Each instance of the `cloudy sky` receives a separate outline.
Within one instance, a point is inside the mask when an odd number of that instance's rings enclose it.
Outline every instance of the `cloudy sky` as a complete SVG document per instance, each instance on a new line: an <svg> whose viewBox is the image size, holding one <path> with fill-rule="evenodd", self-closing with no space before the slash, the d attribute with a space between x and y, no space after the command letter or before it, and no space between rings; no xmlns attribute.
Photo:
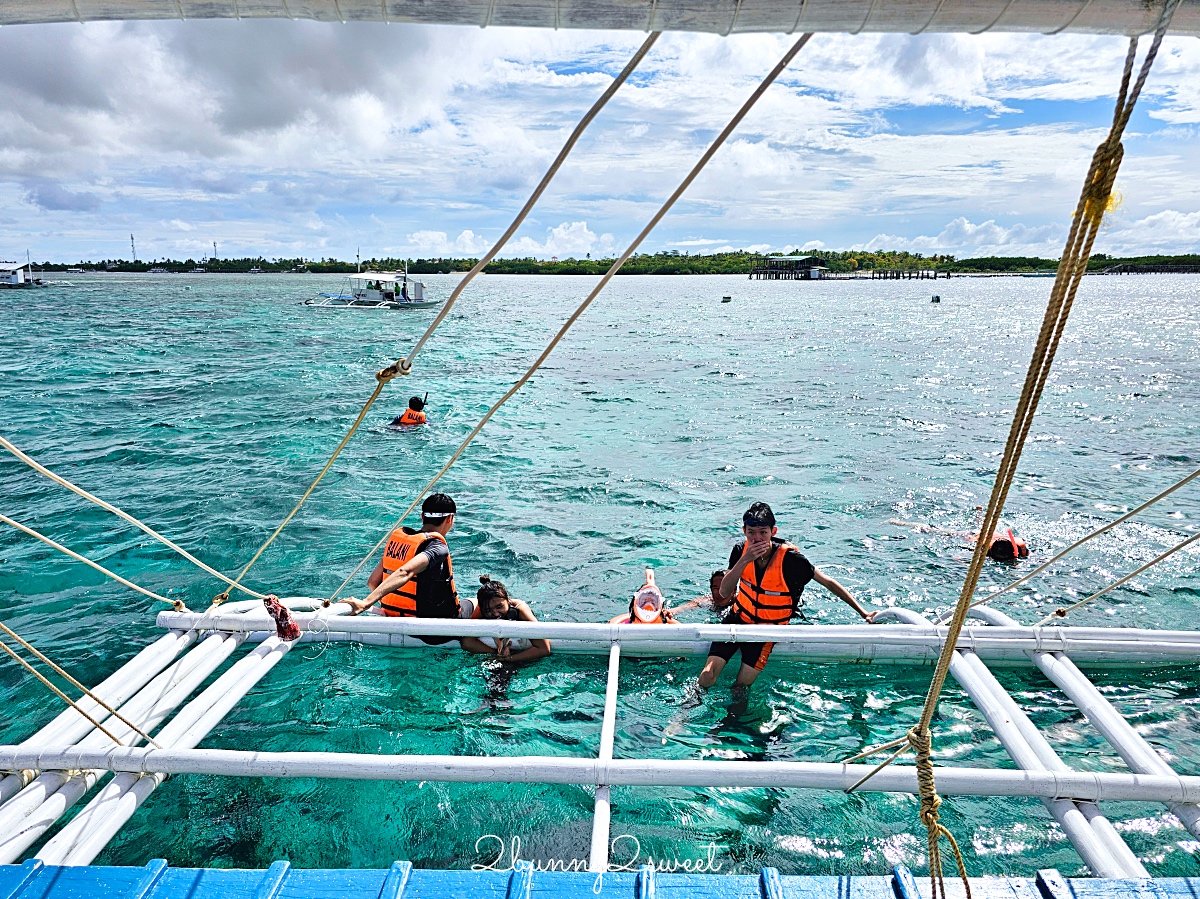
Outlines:
<svg viewBox="0 0 1200 899"><path fill-rule="evenodd" d="M476 255L503 230L575 123L645 37L639 34L269 21L191 21L3 27L0 40L0 257L66 260L128 257L131 231L142 259L208 255L215 240L221 256L395 256ZM1120 38L1065 35L887 36L816 36L651 238L647 248L697 252L728 248L894 248L933 253L1058 256L1089 157L1107 125L1126 43ZM575 256L607 254L631 239L791 40L783 37L667 34L592 127L509 249L508 255ZM1200 252L1200 39L1168 38L1129 132L1119 188L1123 200L1095 249L1108 253Z"/></svg>

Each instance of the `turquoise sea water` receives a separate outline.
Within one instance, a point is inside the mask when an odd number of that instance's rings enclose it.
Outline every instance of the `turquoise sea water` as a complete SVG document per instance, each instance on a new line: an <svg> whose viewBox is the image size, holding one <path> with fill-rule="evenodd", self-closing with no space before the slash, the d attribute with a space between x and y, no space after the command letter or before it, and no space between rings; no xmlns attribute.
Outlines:
<svg viewBox="0 0 1200 899"><path fill-rule="evenodd" d="M605 620L624 608L646 565L676 604L703 591L709 571L723 565L748 502L770 501L787 536L866 604L936 611L954 600L970 551L964 540L889 526L895 517L966 530L989 490L1050 282L1017 278L914 282L754 283L739 277L619 277L527 389L492 422L443 483L461 511L450 541L462 587L484 572L504 580L546 620ZM0 393L4 434L48 466L144 519L223 571L236 572L296 500L373 388L373 371L404 353L432 314L323 313L297 304L341 279L310 276L110 276L83 276L50 290L0 296ZM1150 276L1086 280L1007 507L1033 554L1018 568L990 563L981 589L998 585L1199 466L1197 278ZM181 775L159 789L97 861L259 867L281 857L303 866L385 866L398 857L426 867L468 867L496 856L487 834L521 839L525 859L586 857L593 795L578 787L240 780ZM598 744L606 660L558 656L507 675L455 650L403 651L342 644L298 647L210 734L203 747L490 754L594 755ZM287 595L324 595L333 590L595 282L587 277L483 277L464 297L405 380L394 382L325 482L256 568L251 583ZM916 718L929 670L773 661L744 704L733 702L726 679L698 704L684 702L698 659L623 662L616 757L835 760L903 731ZM640 839L643 857L715 858L728 873L773 865L788 873L882 873L893 862L922 867L924 839L911 797L772 790L615 789L613 831ZM0 615L86 682L98 682L157 635L151 603L10 529L0 534ZM0 460L1 510L148 587L204 608L219 586L144 536L10 460ZM1111 582L1192 532L1200 521L1197 489L1186 488L1161 507L1095 542L998 605L1025 623ZM1036 800L949 799L942 809L975 874L1082 869L1078 858ZM1096 674L1096 682L1181 773L1200 774L1200 675L1183 667ZM1200 592L1200 552L1184 552L1075 618L1077 622L1192 628ZM1072 767L1123 771L1120 760L1036 672L999 672ZM1200 848L1161 807L1132 804L1107 808L1153 874L1195 875ZM934 732L944 762L1012 767L986 725L951 681ZM0 664L0 742L22 740L59 710L45 691L8 660ZM384 427L412 393L430 392L429 425L405 434ZM814 584L806 593L810 618L847 623L853 614ZM453 279L432 276L430 292L446 296Z"/></svg>

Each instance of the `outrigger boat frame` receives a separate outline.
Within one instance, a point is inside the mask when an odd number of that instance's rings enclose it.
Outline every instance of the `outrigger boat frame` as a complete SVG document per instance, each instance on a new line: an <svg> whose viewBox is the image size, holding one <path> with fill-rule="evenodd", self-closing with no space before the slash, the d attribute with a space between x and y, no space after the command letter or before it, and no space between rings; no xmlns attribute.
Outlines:
<svg viewBox="0 0 1200 899"><path fill-rule="evenodd" d="M873 766L812 761L783 762L613 759L621 654L696 655L712 640L774 641L776 656L860 663L933 664L947 630L904 608L883 611L887 624L776 627L715 625L660 626L351 617L345 604L288 599L303 633L299 641L282 641L258 601L233 602L205 613L162 612L157 623L168 632L93 690L154 739L157 747L139 746L140 737L85 696L78 706L123 740L119 748L73 707L18 745L0 746L0 770L12 770L0 787L0 863L13 863L104 775L114 776L90 803L36 854L44 865L88 866L168 774L421 781L553 783L595 787L595 806L587 869L608 871L612 785L774 788L848 790ZM553 638L556 652L609 655L599 754L593 758L524 756L511 758L198 749L198 744L297 642L353 640L371 645L420 646L414 634ZM1073 660L1091 667L1192 663L1200 660L1200 632L1080 627L1023 627L995 610L980 608L960 638L951 671L1017 765L1016 769L938 767L938 787L944 794L1041 798L1094 876L1145 879L1147 872L1095 803L1104 801L1163 803L1200 839L1200 777L1178 775L1089 681ZM1035 665L1074 703L1128 765L1129 773L1081 772L1070 770L988 669L988 665ZM892 765L864 784L862 790L917 793L916 768ZM244 644L256 645L197 696L191 695Z"/></svg>

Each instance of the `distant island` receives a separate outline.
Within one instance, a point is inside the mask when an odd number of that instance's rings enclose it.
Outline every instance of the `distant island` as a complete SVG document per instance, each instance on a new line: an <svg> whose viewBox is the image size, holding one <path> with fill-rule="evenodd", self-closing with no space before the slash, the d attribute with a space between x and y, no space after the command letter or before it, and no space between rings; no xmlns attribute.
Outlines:
<svg viewBox="0 0 1200 899"><path fill-rule="evenodd" d="M797 257L818 255L831 274L850 274L875 270L904 271L933 271L950 274L1002 274L1053 273L1059 263L1054 259L1034 257L986 257L958 259L951 255L925 255L900 251L843 251L810 250L788 254ZM143 273L152 271L174 273L289 273L348 274L356 272L356 263L329 258L318 260L251 257L237 259L167 260L143 261L113 260L67 263L34 263L34 268L48 273L69 271ZM622 268L619 274L747 274L767 258L764 254L742 251L705 254L666 252L633 255ZM487 274L528 274L601 275L611 266L613 258L577 258L541 260L527 257L496 259L484 268ZM407 265L410 275L466 272L475 265L478 259L441 257L409 259L388 258L363 260L361 270L400 271ZM1118 257L1094 253L1089 262L1089 271L1100 271L1117 266L1200 266L1200 254Z"/></svg>

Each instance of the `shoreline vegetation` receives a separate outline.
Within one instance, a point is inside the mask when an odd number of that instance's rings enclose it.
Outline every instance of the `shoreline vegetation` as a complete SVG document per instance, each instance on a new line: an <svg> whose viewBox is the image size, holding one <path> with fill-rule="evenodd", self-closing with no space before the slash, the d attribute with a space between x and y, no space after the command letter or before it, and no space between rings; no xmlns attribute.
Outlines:
<svg viewBox="0 0 1200 899"><path fill-rule="evenodd" d="M790 257L819 256L826 264L830 274L849 275L877 270L902 271L932 271L949 274L1005 274L1054 273L1058 260L1035 257L986 257L958 259L950 255L925 255L901 251L833 251L812 250L791 252ZM237 259L167 260L142 261L110 260L71 263L35 262L33 268L45 272L97 272L144 273L152 271L171 273L285 273L352 274L356 271L355 263L329 258L318 260L250 257ZM624 275L649 274L748 274L763 263L768 256L743 250L702 255L666 251L632 256L618 273ZM541 260L532 257L496 259L483 269L488 274L603 275L612 264L613 258L578 258ZM441 257L409 259L388 258L363 260L362 271L403 271L407 262L409 275L464 273L474 266L478 259ZM1104 254L1092 254L1087 271L1096 273L1117 265L1200 265L1200 254L1115 257Z"/></svg>

